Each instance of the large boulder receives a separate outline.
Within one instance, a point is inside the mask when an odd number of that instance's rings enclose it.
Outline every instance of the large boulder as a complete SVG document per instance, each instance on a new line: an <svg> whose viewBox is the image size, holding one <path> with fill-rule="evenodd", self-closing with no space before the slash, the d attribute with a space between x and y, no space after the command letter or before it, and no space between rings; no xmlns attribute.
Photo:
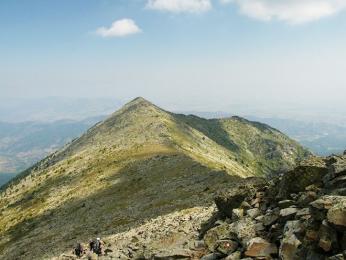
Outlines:
<svg viewBox="0 0 346 260"><path fill-rule="evenodd" d="M343 227L346 231L346 197L342 198L344 199L340 199L340 201L336 203L328 210L327 214L327 218L328 222L336 226Z"/></svg>
<svg viewBox="0 0 346 260"><path fill-rule="evenodd" d="M346 175L346 157L345 155L343 156L335 156L329 157L327 162L329 166L329 172L331 179L341 175Z"/></svg>
<svg viewBox="0 0 346 260"><path fill-rule="evenodd" d="M287 198L289 194L293 193L297 193L301 191L304 191L307 186L314 184L317 186L321 186L323 183L322 179L328 172L328 168L325 161L321 158L317 157L313 157L303 162L297 167L294 170L290 171L283 175L282 180L280 184L278 196L280 198Z"/></svg>
<svg viewBox="0 0 346 260"><path fill-rule="evenodd" d="M251 198L255 195L258 190L262 190L267 185L267 181L263 178L251 177L244 180L242 185L237 186L225 191L221 191L215 198L214 200L218 210L226 216L231 218L232 216L233 209L240 207L243 202L246 198Z"/></svg>
<svg viewBox="0 0 346 260"><path fill-rule="evenodd" d="M325 186L324 189L324 193L333 195L337 195L346 196L346 156L338 156L334 155L327 158L327 163L329 171L327 175L324 176L323 181Z"/></svg>

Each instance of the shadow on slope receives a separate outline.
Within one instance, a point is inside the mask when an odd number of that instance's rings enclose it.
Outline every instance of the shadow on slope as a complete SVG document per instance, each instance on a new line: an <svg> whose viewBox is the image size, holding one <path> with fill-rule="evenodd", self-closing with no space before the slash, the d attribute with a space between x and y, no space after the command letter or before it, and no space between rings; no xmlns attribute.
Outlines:
<svg viewBox="0 0 346 260"><path fill-rule="evenodd" d="M160 154L148 158L144 158L128 164L119 171L101 180L94 179L107 184L107 188L96 191L87 197L71 199L66 203L51 209L44 211L36 217L32 218L28 217L4 233L1 240L0 252L2 251L2 259L39 259L57 255L73 246L76 241L86 241L92 237L109 235L125 231L138 226L150 219L177 211L198 206L202 207L211 205L213 194L217 191L238 182L241 178L229 175L225 172L215 171L204 166L183 154ZM51 183L42 183L40 190L46 190ZM30 199L35 199L37 193Z"/></svg>
<svg viewBox="0 0 346 260"><path fill-rule="evenodd" d="M219 120L215 119L206 119L202 118L192 115L174 115L177 119L177 124L179 124L179 121L183 122L195 129L201 132L219 145L231 151L236 152L240 150L239 146L232 140L227 132L223 128Z"/></svg>

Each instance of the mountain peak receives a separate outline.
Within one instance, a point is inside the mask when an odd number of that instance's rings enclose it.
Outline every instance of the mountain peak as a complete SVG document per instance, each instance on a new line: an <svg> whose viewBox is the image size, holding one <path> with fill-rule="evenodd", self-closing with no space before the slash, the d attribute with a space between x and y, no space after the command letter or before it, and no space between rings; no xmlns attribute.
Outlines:
<svg viewBox="0 0 346 260"><path fill-rule="evenodd" d="M136 97L136 98L127 103L125 106L131 105L146 104L152 105L154 104L142 97Z"/></svg>
<svg viewBox="0 0 346 260"><path fill-rule="evenodd" d="M153 111L153 110L158 111L162 111L162 109L161 109L149 101L142 97L137 97L124 105L120 111L119 109L119 112L123 112L134 111L141 112L150 110ZM114 113L117 114L117 112Z"/></svg>

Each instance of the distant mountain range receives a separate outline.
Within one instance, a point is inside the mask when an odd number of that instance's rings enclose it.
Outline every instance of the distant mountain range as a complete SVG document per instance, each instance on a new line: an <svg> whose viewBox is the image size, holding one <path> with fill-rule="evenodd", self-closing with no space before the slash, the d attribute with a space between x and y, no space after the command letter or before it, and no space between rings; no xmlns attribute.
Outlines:
<svg viewBox="0 0 346 260"><path fill-rule="evenodd" d="M341 126L337 124L317 122L299 121L299 120L276 118L266 118L251 116L247 119L259 121L270 125L278 129L292 138L296 140L316 154L318 155L325 156L332 154L339 154L343 152L346 148L346 127Z"/></svg>
<svg viewBox="0 0 346 260"><path fill-rule="evenodd" d="M114 98L78 98L56 97L47 97L45 98L10 98L4 99L0 98L0 122L26 122L30 121L35 122L52 122L62 120L74 120L78 121L87 118L91 118L102 115L108 115L114 111L114 108L119 108L124 103Z"/></svg>
<svg viewBox="0 0 346 260"><path fill-rule="evenodd" d="M104 116L100 116L79 121L65 120L44 123L36 122L6 123L0 121L0 185L8 180L21 171L29 167L33 164L60 148L74 138L78 137L86 130L94 124L104 118Z"/></svg>
<svg viewBox="0 0 346 260"><path fill-rule="evenodd" d="M221 119L206 119L196 116L170 113L141 98L137 98L101 122L92 127L70 143L23 172L0 190L0 259L51 259L69 250L76 241L87 242L91 236L99 236L113 244L122 242L113 235L128 232L140 235L135 230L147 221L171 214L178 214L183 218L190 216L189 212L202 213L212 202L215 193L241 181L243 177L256 176L264 176L292 169L300 161L311 154L293 140L270 126L237 117ZM175 235L166 233L164 239L152 233L151 242L156 243L153 248L164 247ZM187 231L185 237L192 236Z"/></svg>

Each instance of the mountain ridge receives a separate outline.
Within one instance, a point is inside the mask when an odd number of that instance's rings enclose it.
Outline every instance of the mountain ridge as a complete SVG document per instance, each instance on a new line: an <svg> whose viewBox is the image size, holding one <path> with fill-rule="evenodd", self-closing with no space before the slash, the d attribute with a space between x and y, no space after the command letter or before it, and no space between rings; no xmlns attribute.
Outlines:
<svg viewBox="0 0 346 260"><path fill-rule="evenodd" d="M136 98L104 120L92 127L80 137L21 174L18 178L2 188L0 195L1 218L0 223L0 257L11 255L18 256L17 248L21 248L20 257L24 259L34 259L48 258L57 255L76 239L84 241L92 234L107 236L140 226L143 222L160 216L195 208L198 212L211 204L213 194L217 191L224 189L233 183L239 183L243 177L269 174L291 168L301 159L311 154L294 142L274 129L263 126L257 127L239 119L210 120L167 112L142 98ZM97 227L88 225L96 216L98 223ZM42 247L42 242L51 249L48 254ZM25 250L29 243L34 250Z"/></svg>

